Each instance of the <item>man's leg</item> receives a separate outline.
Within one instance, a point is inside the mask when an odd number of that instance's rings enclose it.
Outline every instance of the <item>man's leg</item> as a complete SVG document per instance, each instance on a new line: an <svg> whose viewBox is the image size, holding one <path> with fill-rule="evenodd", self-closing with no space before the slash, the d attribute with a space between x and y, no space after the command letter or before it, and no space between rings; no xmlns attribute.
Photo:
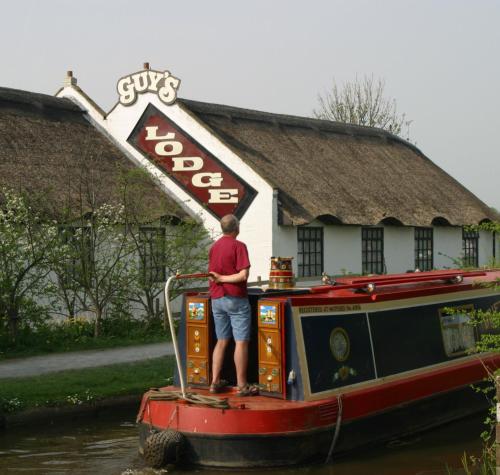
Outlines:
<svg viewBox="0 0 500 475"><path fill-rule="evenodd" d="M217 338L217 342L214 349L212 357L212 384L216 385L220 383L221 374L224 358L225 351L232 337L230 318L226 310L226 297L216 299L212 299L212 310Z"/></svg>
<svg viewBox="0 0 500 475"><path fill-rule="evenodd" d="M239 388L244 387L247 383L247 375L248 357L248 353L249 341L241 341L235 340L235 346L234 359L237 375L237 384Z"/></svg>
<svg viewBox="0 0 500 475"><path fill-rule="evenodd" d="M229 343L230 339L222 339L217 341L213 352L212 371L212 384L220 384L220 379L224 358L225 351Z"/></svg>
<svg viewBox="0 0 500 475"><path fill-rule="evenodd" d="M243 388L247 383L248 350L251 333L251 309L247 298L231 298L232 307L230 312L232 331L235 341L235 346L234 359L237 376L237 384L239 388Z"/></svg>

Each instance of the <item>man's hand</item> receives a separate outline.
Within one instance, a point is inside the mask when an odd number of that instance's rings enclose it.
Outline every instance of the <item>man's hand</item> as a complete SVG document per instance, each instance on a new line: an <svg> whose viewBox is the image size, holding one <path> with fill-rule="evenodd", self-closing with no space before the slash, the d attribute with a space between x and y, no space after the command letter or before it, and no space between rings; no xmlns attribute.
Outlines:
<svg viewBox="0 0 500 475"><path fill-rule="evenodd" d="M220 280L222 276L216 272L210 271L209 273L210 275L209 280L218 284L221 283L221 280Z"/></svg>
<svg viewBox="0 0 500 475"><path fill-rule="evenodd" d="M227 283L232 283L247 282L249 274L249 269L247 268L242 270L236 274L230 275L222 275L213 271L209 272L210 276L209 279L214 282L218 284Z"/></svg>

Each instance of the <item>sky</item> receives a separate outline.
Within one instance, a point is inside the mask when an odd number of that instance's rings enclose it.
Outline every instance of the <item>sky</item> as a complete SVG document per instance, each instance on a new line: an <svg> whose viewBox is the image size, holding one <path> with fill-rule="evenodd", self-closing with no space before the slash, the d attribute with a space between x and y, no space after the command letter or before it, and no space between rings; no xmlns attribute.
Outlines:
<svg viewBox="0 0 500 475"><path fill-rule="evenodd" d="M81 88L103 109L108 110L117 102L116 82L121 77L142 69L143 62L149 62L153 70L168 70L182 81L178 95L191 99L292 115L311 116L318 103L318 94L324 94L335 81L339 84L367 75L385 80L386 97L396 99L398 111L411 120L410 139L432 160L490 206L500 209L500 155L498 145L500 134L500 0L307 0L209 0L139 0L85 0L78 2L58 0L3 0L1 6L0 50L1 54L0 86L53 94L61 87L67 70L72 70Z"/></svg>

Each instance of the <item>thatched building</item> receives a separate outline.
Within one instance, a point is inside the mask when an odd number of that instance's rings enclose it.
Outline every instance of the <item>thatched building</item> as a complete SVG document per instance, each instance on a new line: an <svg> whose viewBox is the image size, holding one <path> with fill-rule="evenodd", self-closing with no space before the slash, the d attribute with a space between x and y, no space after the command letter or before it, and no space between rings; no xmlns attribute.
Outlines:
<svg viewBox="0 0 500 475"><path fill-rule="evenodd" d="M107 115L77 86L75 78L69 76L56 98L5 90L0 92L0 180L50 192L54 203L71 203L80 192L72 185L75 169L80 176L82 167L105 180L97 186L104 199L110 199L120 179L111 170L143 169L153 180L148 209L156 209L159 201L158 193L175 201L183 211L203 221L207 229L217 235L219 217L228 212L236 213L241 219L241 238L249 247L252 264L251 280L267 278L269 259L272 255L293 256L296 274L300 277L318 276L324 271L332 275L347 272L403 272L407 270L454 267L453 259L464 258L470 265L484 265L498 253L491 233L464 231L464 226L499 219L495 212L423 154L417 147L383 130L307 118L268 113L169 97L169 103L159 92L165 73L146 69L119 81L118 90L133 95L132 100L121 100ZM25 137L25 141L12 141L11 137Z"/></svg>

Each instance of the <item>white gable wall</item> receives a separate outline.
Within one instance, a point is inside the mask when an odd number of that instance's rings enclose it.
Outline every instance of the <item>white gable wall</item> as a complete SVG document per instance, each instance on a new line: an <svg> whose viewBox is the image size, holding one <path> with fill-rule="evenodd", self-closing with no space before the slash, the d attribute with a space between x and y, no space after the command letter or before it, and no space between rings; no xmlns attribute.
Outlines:
<svg viewBox="0 0 500 475"><path fill-rule="evenodd" d="M148 171L156 180L161 187L191 215L201 220L209 233L215 239L221 234L218 220L163 172L155 166L133 147L127 143L127 139L142 115L146 107L151 103L223 163L257 191L255 198L241 219L239 239L248 245L251 259L250 281L256 281L258 276L267 276L269 271L269 258L272 254L272 233L273 219L272 212L273 190L268 184L181 106L175 104L168 106L162 103L156 95L150 93L139 95L135 104L127 107L118 103L105 118L77 88L65 87L58 93L58 97L66 97L72 100L88 111L91 118L135 163Z"/></svg>

